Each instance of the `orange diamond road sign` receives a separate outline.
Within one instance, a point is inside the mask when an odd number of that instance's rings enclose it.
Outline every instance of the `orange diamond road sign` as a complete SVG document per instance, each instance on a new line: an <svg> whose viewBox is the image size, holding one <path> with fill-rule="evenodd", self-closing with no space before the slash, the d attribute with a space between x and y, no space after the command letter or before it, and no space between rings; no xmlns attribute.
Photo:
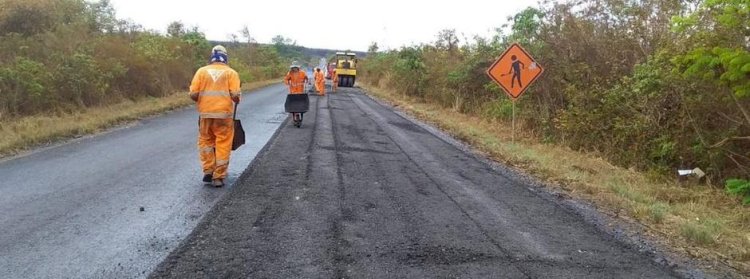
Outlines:
<svg viewBox="0 0 750 279"><path fill-rule="evenodd" d="M514 101L521 96L532 83L543 73L544 69L519 45L515 43L508 48L492 66L488 69L487 73L511 98Z"/></svg>

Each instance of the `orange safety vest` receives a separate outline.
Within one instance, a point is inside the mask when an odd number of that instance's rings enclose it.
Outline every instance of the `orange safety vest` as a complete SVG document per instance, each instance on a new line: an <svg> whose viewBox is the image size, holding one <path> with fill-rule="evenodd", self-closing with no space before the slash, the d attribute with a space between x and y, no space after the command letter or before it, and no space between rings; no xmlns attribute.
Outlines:
<svg viewBox="0 0 750 279"><path fill-rule="evenodd" d="M233 98L239 98L241 94L240 83L240 79L238 73L224 63L213 63L199 69L196 73L192 81L190 88L190 94L193 96L198 95L197 108L201 118L232 118L233 108L234 110Z"/></svg>
<svg viewBox="0 0 750 279"><path fill-rule="evenodd" d="M289 72L284 79L284 83L289 86L290 94L303 94L304 92L305 79L307 78L306 73L300 70L296 73Z"/></svg>

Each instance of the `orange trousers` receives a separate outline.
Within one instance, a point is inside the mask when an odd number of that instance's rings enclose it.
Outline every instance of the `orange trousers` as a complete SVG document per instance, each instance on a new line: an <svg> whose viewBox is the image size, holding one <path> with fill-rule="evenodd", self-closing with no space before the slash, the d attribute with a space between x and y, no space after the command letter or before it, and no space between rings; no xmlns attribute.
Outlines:
<svg viewBox="0 0 750 279"><path fill-rule="evenodd" d="M226 178L234 134L234 122L232 118L200 118L198 145L203 172L205 174L212 174L214 179L222 179Z"/></svg>
<svg viewBox="0 0 750 279"><path fill-rule="evenodd" d="M316 82L316 86L319 93L319 95L324 96L326 93L325 80L323 79L321 80Z"/></svg>

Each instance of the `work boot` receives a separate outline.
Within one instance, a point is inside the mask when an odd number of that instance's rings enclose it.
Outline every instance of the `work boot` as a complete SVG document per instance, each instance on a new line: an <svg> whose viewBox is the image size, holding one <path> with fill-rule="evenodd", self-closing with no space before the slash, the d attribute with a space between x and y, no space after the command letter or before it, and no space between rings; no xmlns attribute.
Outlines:
<svg viewBox="0 0 750 279"><path fill-rule="evenodd" d="M203 182L207 183L211 183L213 179L213 178L212 174L205 174L202 180Z"/></svg>
<svg viewBox="0 0 750 279"><path fill-rule="evenodd" d="M214 179L212 183L213 186L218 188L219 187L223 187L225 185L223 181L223 179Z"/></svg>

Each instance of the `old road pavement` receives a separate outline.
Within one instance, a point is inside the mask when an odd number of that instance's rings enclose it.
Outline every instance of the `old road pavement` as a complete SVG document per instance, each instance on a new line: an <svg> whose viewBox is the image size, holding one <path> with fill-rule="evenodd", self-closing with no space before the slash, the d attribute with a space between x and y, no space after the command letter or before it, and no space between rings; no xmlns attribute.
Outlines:
<svg viewBox="0 0 750 279"><path fill-rule="evenodd" d="M196 144L198 115L194 108L186 108L105 133L42 149L23 156L0 161L0 213L0 278L131 278L146 277L193 229L199 222L201 217L232 187L217 189L203 186ZM238 150L231 159L229 183L235 181L287 117L283 110L286 88L279 84L245 94L238 113L248 131L247 145Z"/></svg>
<svg viewBox="0 0 750 279"><path fill-rule="evenodd" d="M152 278L508 278L670 278L680 274L656 263L654 257L641 253L602 232L568 207L462 149L448 138L429 128L411 121L353 88L341 88L339 92L325 97L311 96L311 111L306 114L302 129L285 122L262 154L255 160L233 188L202 220L193 232L150 274Z"/></svg>

